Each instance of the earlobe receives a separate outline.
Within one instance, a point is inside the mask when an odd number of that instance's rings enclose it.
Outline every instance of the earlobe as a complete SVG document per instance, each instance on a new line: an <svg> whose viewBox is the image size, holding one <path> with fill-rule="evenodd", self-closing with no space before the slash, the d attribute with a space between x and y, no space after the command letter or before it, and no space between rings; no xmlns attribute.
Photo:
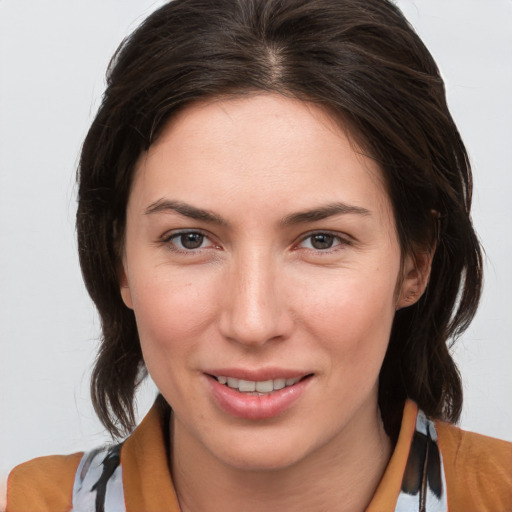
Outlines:
<svg viewBox="0 0 512 512"><path fill-rule="evenodd" d="M429 280L434 250L429 250L406 256L403 268L403 273L396 306L396 310L398 310L413 305L421 298L427 286Z"/></svg>
<svg viewBox="0 0 512 512"><path fill-rule="evenodd" d="M121 296L124 303L128 308L133 309L133 303L131 295L130 287L129 286L128 281L124 267L122 264L118 273L119 277L119 281L120 289Z"/></svg>

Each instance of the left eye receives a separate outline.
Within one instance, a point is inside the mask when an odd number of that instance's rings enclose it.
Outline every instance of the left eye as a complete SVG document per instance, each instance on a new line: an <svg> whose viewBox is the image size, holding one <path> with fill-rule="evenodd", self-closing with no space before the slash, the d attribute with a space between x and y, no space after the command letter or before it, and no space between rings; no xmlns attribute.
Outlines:
<svg viewBox="0 0 512 512"><path fill-rule="evenodd" d="M205 235L199 232L183 232L175 234L168 238L167 242L170 242L180 250L184 250L189 251L205 247L209 240Z"/></svg>
<svg viewBox="0 0 512 512"><path fill-rule="evenodd" d="M315 233L310 235L303 240L300 245L305 248L317 250L327 250L342 243L341 237L331 234L327 233Z"/></svg>

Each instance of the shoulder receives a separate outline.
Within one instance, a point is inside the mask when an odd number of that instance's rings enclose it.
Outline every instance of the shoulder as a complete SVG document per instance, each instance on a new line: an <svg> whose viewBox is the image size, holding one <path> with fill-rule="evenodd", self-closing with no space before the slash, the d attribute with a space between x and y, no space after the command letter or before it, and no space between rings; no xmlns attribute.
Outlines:
<svg viewBox="0 0 512 512"><path fill-rule="evenodd" d="M502 440L471 432L465 431L448 423L437 421L435 423L442 451L447 463L466 468L467 473L472 469L483 478L490 478L492 472L495 478L501 478L512 484L512 443Z"/></svg>
<svg viewBox="0 0 512 512"><path fill-rule="evenodd" d="M66 456L50 456L37 458L24 463L14 468L9 476L7 484L7 512L24 512L31 510L42 512L66 512L72 510L72 503L73 487L76 471L82 457L83 453L77 453Z"/></svg>
<svg viewBox="0 0 512 512"><path fill-rule="evenodd" d="M512 510L512 443L463 430L445 422L437 421L436 425L446 476L448 501L452 510L483 511Z"/></svg>

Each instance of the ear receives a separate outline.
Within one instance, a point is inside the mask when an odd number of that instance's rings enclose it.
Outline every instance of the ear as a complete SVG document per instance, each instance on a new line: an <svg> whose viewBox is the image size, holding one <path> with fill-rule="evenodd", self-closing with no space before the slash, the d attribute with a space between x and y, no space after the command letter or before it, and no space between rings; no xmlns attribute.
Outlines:
<svg viewBox="0 0 512 512"><path fill-rule="evenodd" d="M133 303L131 295L131 291L128 282L127 274L125 268L125 262L123 261L120 265L118 272L118 281L119 283L121 296L124 303L128 308L133 309Z"/></svg>
<svg viewBox="0 0 512 512"><path fill-rule="evenodd" d="M403 263L402 276L398 292L398 296L396 306L396 310L398 310L413 305L420 299L426 288L429 280L435 248L424 250L406 256Z"/></svg>

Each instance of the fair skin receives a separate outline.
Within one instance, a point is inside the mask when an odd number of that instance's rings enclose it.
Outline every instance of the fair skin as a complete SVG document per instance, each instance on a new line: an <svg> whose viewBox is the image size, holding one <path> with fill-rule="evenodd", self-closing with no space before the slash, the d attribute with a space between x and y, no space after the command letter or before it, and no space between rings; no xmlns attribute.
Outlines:
<svg viewBox="0 0 512 512"><path fill-rule="evenodd" d="M316 510L361 511L368 505L389 459L392 445L383 428L377 404L378 378L396 309L410 304L422 293L428 272L409 256L401 257L391 205L378 166L351 144L341 126L316 105L271 94L258 94L241 98L219 99L188 106L168 124L156 143L139 159L128 205L121 288L124 303L135 311L145 363L160 392L172 407L172 472L182 511L246 512Z"/></svg>

